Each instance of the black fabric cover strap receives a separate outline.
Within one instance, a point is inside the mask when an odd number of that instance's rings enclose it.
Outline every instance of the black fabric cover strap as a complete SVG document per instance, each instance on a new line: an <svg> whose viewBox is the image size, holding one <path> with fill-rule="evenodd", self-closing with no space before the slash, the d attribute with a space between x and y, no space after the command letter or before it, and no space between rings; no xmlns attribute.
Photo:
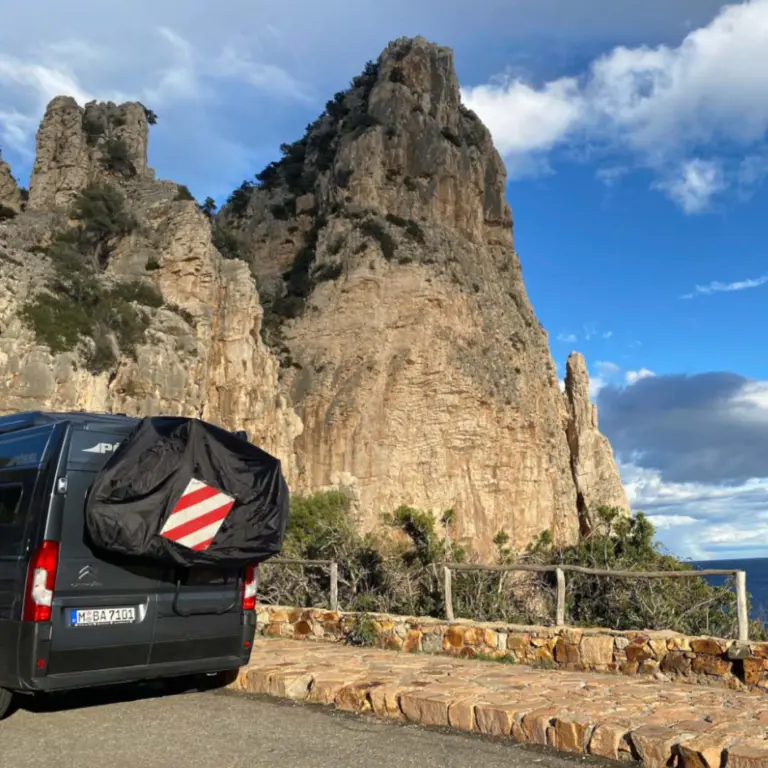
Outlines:
<svg viewBox="0 0 768 768"><path fill-rule="evenodd" d="M214 425L195 419L175 417L148 417L143 419L113 454L96 478L86 501L86 530L92 544L107 551L177 566L212 565L238 567L263 561L280 552L288 519L289 492L278 460L254 445ZM206 548L197 550L160 534L167 521L192 479L233 498L234 503ZM186 525L194 527L194 520Z"/></svg>

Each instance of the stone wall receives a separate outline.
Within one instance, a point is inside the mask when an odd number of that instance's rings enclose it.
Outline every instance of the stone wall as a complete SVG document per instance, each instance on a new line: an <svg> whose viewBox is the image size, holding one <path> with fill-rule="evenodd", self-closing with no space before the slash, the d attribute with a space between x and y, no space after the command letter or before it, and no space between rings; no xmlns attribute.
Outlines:
<svg viewBox="0 0 768 768"><path fill-rule="evenodd" d="M260 605L258 611L258 630L262 635L334 643L355 642L398 651L446 654L468 658L478 657L551 669L616 673L631 676L647 676L659 680L718 686L734 689L768 690L768 643L752 643L740 649L735 641L708 637L688 637L669 631L623 631L561 627L523 626L462 620L451 622L429 618L376 614L341 613L324 610Z"/></svg>

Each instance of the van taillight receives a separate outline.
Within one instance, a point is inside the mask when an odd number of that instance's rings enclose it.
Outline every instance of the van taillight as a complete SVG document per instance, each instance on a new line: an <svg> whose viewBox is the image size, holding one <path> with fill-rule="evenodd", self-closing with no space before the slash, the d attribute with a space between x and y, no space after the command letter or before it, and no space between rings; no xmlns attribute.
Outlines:
<svg viewBox="0 0 768 768"><path fill-rule="evenodd" d="M242 598L242 611L251 611L255 609L256 605L256 595L258 579L257 576L257 566L250 565L245 567L245 575L243 585L241 592Z"/></svg>
<svg viewBox="0 0 768 768"><path fill-rule="evenodd" d="M45 622L50 621L51 617L54 589L59 556L59 543L50 541L44 541L35 552L31 560L28 571L23 616L23 621L38 622Z"/></svg>

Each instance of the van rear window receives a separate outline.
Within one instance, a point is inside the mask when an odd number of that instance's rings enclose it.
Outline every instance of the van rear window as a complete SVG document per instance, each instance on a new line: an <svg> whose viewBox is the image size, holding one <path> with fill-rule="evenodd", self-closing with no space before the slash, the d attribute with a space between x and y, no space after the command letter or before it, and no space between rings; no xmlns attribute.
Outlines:
<svg viewBox="0 0 768 768"><path fill-rule="evenodd" d="M53 431L51 427L43 427L34 429L26 430L21 434L13 434L3 435L0 439L0 470L22 468L38 468L42 463L48 442Z"/></svg>

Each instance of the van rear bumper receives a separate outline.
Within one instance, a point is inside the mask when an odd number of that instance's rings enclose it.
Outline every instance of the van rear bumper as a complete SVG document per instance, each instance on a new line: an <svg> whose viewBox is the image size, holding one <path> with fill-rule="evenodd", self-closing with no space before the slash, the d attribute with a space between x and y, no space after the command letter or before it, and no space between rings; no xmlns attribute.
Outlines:
<svg viewBox="0 0 768 768"><path fill-rule="evenodd" d="M56 672L54 662L51 674L35 667L35 659L54 661L55 654L50 654L51 646L50 625L22 624L20 658L27 658L21 665L23 670L14 684L6 686L16 691L27 693L57 691L131 683L191 675L234 671L247 664L250 658L256 626L255 612L249 612L242 616L239 640L235 637L217 639L212 638L206 642L209 651L218 650L222 655L211 654L200 657L174 660L171 647L165 647L155 663L135 664ZM180 638L181 644L190 645Z"/></svg>
<svg viewBox="0 0 768 768"><path fill-rule="evenodd" d="M149 665L54 675L23 680L18 692L46 692L63 691L128 683L134 683L189 675L235 671L248 662L249 652L238 657L230 656L201 660L193 662L188 661L158 665Z"/></svg>

